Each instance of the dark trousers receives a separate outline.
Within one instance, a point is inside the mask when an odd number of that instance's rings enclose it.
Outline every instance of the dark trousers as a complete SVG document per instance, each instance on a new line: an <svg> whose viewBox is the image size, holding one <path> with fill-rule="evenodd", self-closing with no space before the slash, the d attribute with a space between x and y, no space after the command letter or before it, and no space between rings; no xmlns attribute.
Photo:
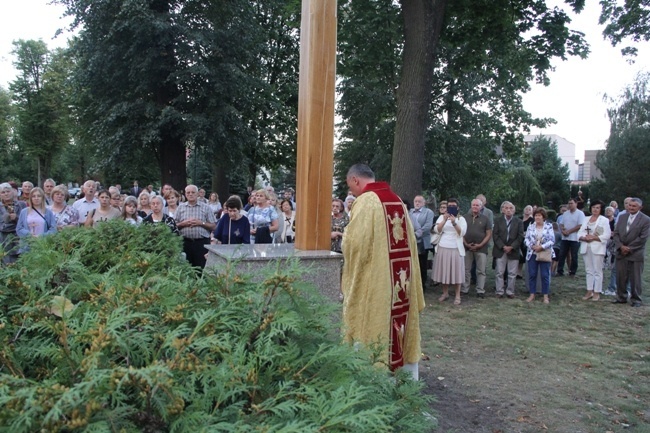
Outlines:
<svg viewBox="0 0 650 433"><path fill-rule="evenodd" d="M183 251L185 252L187 261L194 267L198 267L202 269L205 267L206 261L205 255L208 251L203 247L211 242L208 237L196 239L184 238L183 245Z"/></svg>
<svg viewBox="0 0 650 433"><path fill-rule="evenodd" d="M424 289L427 281L428 259L429 252L430 251L426 250L423 252L418 254L419 263L422 283L423 290Z"/></svg>
<svg viewBox="0 0 650 433"><path fill-rule="evenodd" d="M617 298L620 300L627 300L627 288L629 283L630 291L630 300L641 302L642 286L642 278L644 265L644 261L633 261L617 258L615 264L616 268L617 288Z"/></svg>
<svg viewBox="0 0 650 433"><path fill-rule="evenodd" d="M569 271L569 275L575 275L577 271L578 263L578 254L580 246L580 242L576 241L562 240L560 246L560 250L558 263L558 267L557 271L558 275L564 275L564 267L567 255L570 251L571 257L571 263Z"/></svg>

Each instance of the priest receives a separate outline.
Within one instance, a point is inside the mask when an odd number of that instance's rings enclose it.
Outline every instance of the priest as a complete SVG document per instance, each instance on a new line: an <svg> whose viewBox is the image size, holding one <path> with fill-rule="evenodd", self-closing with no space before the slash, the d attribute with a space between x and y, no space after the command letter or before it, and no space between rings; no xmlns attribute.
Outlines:
<svg viewBox="0 0 650 433"><path fill-rule="evenodd" d="M413 374L414 379L418 380L418 362L421 355L420 342L419 313L425 306L419 267L416 240L407 209L401 200L385 182L376 182L373 171L365 164L356 164L349 169L347 176L347 185L356 198L350 212L350 219L343 238L344 269L342 282L343 302L343 331L345 340L355 344L370 346L379 343L382 350L382 362L392 370L403 368Z"/></svg>

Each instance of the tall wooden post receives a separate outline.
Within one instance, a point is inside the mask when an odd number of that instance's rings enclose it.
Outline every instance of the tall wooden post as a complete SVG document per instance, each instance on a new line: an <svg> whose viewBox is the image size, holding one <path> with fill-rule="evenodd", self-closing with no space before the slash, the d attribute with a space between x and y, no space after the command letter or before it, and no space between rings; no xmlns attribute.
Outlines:
<svg viewBox="0 0 650 433"><path fill-rule="evenodd" d="M297 169L296 194L298 202L296 220L296 248L300 250L330 250L331 209L333 166L334 118L337 14L336 0L302 0L302 11L299 84Z"/></svg>

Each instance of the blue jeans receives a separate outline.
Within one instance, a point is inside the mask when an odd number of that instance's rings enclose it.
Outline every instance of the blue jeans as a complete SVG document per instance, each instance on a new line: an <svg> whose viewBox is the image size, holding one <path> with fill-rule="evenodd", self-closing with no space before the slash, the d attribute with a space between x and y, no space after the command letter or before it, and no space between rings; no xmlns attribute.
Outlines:
<svg viewBox="0 0 650 433"><path fill-rule="evenodd" d="M560 246L560 251L558 263L558 267L557 271L558 275L564 275L564 267L567 254L570 250L571 258L571 266L569 270L569 275L575 275L577 271L578 263L578 254L580 246L580 242L576 241L562 240Z"/></svg>
<svg viewBox="0 0 650 433"><path fill-rule="evenodd" d="M615 259L612 264L610 278L609 284L607 288L608 291L611 291L616 292L616 266Z"/></svg>
<svg viewBox="0 0 650 433"><path fill-rule="evenodd" d="M537 290L537 276L539 271L541 276L542 290L542 295L548 295L550 287L550 274L551 262L538 262L536 259L536 254L532 254L527 263L529 290L529 294L535 294Z"/></svg>

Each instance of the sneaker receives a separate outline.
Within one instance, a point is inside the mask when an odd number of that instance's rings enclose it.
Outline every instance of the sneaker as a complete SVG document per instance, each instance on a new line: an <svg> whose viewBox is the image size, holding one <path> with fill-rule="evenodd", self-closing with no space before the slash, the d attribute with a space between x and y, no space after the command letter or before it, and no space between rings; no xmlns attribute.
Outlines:
<svg viewBox="0 0 650 433"><path fill-rule="evenodd" d="M485 294L483 293L477 293L477 298L483 299L485 298Z"/></svg>
<svg viewBox="0 0 650 433"><path fill-rule="evenodd" d="M605 296L615 296L616 294L616 292L611 290L607 290L602 294Z"/></svg>

